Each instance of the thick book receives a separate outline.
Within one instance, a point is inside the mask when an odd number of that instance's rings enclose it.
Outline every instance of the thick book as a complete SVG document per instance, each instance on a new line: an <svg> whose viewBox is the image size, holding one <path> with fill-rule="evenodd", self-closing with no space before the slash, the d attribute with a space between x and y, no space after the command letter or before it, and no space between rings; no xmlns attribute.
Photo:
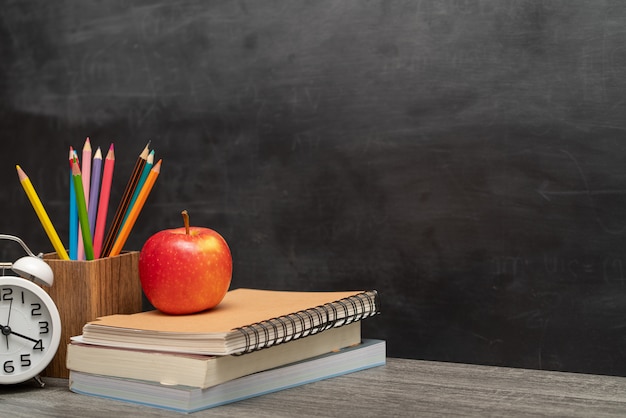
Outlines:
<svg viewBox="0 0 626 418"><path fill-rule="evenodd" d="M84 325L82 334L84 342L126 348L212 355L240 354L257 350L311 335L333 328L356 322L379 313L379 299L377 291L325 292L304 292L243 289L230 290L218 306L210 310L190 315L168 315L156 310L132 314L120 314L101 317Z"/></svg>
<svg viewBox="0 0 626 418"><path fill-rule="evenodd" d="M117 377L145 380L170 385L182 385L201 388L211 387L243 376L303 360L351 346L358 345L361 341L361 322L355 322L342 327L330 329L303 339L299 339L242 355L212 356L117 348L82 343L82 336L73 337L67 348L66 366L68 370Z"/></svg>
<svg viewBox="0 0 626 418"><path fill-rule="evenodd" d="M120 378L70 371L69 388L73 392L182 412L190 413L289 388L382 365L386 363L386 349L385 342L381 340L364 340L362 344L295 363L249 375L206 389L202 389L184 386L169 386L147 381Z"/></svg>

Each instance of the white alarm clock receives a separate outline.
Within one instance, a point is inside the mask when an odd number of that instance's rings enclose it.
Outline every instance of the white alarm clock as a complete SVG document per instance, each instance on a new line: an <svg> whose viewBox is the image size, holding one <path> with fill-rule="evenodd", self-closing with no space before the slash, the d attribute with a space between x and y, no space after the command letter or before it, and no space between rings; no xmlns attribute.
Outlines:
<svg viewBox="0 0 626 418"><path fill-rule="evenodd" d="M13 263L0 263L2 267L9 268L21 277L0 275L0 384L15 384L34 378L43 386L39 375L52 360L59 347L61 332L61 323L58 310L53 300L39 285L51 286L53 282L53 273L51 268L42 258L35 256L21 240L15 236L0 234L0 238L19 242L29 255L21 258Z"/></svg>

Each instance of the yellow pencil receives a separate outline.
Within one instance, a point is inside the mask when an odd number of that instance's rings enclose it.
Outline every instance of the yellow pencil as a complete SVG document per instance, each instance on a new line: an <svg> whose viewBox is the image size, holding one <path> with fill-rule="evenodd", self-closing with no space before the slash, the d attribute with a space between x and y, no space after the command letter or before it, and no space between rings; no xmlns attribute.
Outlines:
<svg viewBox="0 0 626 418"><path fill-rule="evenodd" d="M18 164L16 166L19 180L43 227L60 259L65 260L69 260L69 256L58 235L37 194L33 186L28 177Z"/></svg>
<svg viewBox="0 0 626 418"><path fill-rule="evenodd" d="M114 256L119 255L129 235L132 228L138 217L157 178L160 173L161 163L160 159L152 168L125 222L116 239L110 252L109 256Z"/></svg>

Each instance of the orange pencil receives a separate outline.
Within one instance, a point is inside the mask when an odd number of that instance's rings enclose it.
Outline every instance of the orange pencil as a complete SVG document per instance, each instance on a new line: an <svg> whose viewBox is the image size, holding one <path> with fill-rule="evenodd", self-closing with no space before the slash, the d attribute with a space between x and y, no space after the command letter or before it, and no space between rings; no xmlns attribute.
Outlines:
<svg viewBox="0 0 626 418"><path fill-rule="evenodd" d="M101 188L99 199L94 236L94 257L99 258L101 252L108 209L115 162L114 146L112 143L106 156L104 165Z"/></svg>
<svg viewBox="0 0 626 418"><path fill-rule="evenodd" d="M160 173L161 163L160 159L152 168L139 194L135 203L132 208L130 213L118 235L109 255L114 256L119 255L139 215L156 180Z"/></svg>

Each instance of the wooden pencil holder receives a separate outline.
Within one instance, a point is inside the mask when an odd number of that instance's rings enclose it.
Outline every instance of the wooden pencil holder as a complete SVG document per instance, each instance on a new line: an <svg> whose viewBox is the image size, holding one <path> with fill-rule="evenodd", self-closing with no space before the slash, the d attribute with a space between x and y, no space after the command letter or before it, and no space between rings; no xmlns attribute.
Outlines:
<svg viewBox="0 0 626 418"><path fill-rule="evenodd" d="M122 313L136 313L142 311L142 290L138 272L139 251L131 251L116 256L87 261L71 261L59 259L56 253L45 254L44 259L52 268L54 275L54 285L46 290L54 301L59 311L62 326L61 341L58 351L52 361L44 371L43 376L68 378L69 372L66 367L66 352L71 336L82 335L82 329L85 324L101 316Z"/></svg>

